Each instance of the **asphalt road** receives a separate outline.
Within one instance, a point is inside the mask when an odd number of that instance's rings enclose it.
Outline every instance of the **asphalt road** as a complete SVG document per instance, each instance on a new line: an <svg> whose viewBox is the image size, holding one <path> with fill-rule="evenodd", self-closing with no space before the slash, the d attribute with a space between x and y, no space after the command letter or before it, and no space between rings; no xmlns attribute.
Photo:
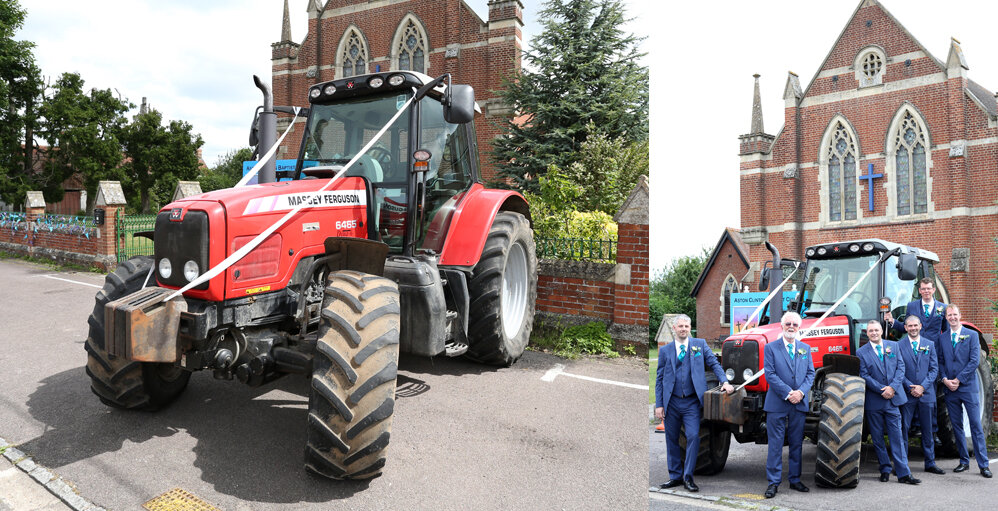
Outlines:
<svg viewBox="0 0 998 511"><path fill-rule="evenodd" d="M303 460L308 385L305 378L290 376L256 389L231 381L216 381L207 373L195 373L186 392L168 408L154 414L107 409L90 391L83 345L95 291L103 282L103 275L57 271L20 261L0 259L0 323L4 330L0 352L0 435L73 484L83 497L108 509L131 510L176 487L224 510L291 509L648 509L645 461L649 443L645 436L647 368L641 360L569 360L530 351L511 368L495 369L460 359L402 357L388 464L383 475L367 482L332 482L305 473Z"/></svg>
<svg viewBox="0 0 998 511"><path fill-rule="evenodd" d="M805 438L803 450L802 482L812 490L808 493L800 493L789 489L786 479L788 466L784 447L783 481L774 499L764 499L763 494L767 486L765 470L767 446L732 442L725 467L721 473L714 476L697 476L695 480L700 488L699 497L721 497L721 503L745 509L768 509L775 507L800 510L847 511L866 510L889 511L908 511L924 509L997 509L993 496L998 487L994 479L985 479L980 475L975 460L971 459L971 470L958 474L951 473L958 463L958 459L937 459L937 465L948 473L942 475L926 474L920 447L909 450L911 474L923 482L917 486L898 484L895 476L887 483L880 483L878 463L872 444L863 444L859 485L854 489L819 489L814 483L816 447ZM665 494L649 492L649 510L717 509L718 502L690 499L681 487ZM664 434L655 432L652 424L648 428L650 451L649 486L654 488L668 480Z"/></svg>

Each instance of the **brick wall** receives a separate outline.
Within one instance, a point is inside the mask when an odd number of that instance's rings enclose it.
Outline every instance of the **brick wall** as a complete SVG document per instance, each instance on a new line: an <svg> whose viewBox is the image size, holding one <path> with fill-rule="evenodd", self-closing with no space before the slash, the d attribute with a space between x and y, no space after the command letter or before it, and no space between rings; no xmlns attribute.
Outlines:
<svg viewBox="0 0 998 511"><path fill-rule="evenodd" d="M539 264L536 309L539 320L547 324L575 325L593 321L602 321L608 325L608 330L618 347L629 345L635 347L641 355L648 347L649 308L648 226L622 223L618 227L618 248L616 264L579 261L541 260Z"/></svg>
<svg viewBox="0 0 998 511"><path fill-rule="evenodd" d="M50 259L57 262L78 264L88 267L92 266L111 272L116 264L115 242L116 230L114 219L118 208L109 205L105 209L107 217L103 226L95 226L89 221L82 223L72 218L50 215L46 216L45 208L29 208L26 214L6 213L0 220L0 250L18 255Z"/></svg>

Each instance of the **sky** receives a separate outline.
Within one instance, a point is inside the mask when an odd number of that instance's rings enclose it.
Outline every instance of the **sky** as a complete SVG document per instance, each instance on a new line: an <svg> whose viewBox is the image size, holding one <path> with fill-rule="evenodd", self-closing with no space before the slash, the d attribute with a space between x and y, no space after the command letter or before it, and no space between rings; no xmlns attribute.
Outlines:
<svg viewBox="0 0 998 511"><path fill-rule="evenodd" d="M813 2L789 0L691 2L675 0L624 0L633 21L627 29L640 36L649 36L641 46L651 71L651 264L653 271L664 269L676 257L699 254L703 247L713 248L725 227L739 227L738 136L750 131L753 73L760 73L765 130L775 135L783 125L782 93L788 71L795 71L806 88L860 0ZM53 80L64 71L80 72L89 87L112 88L138 106L143 96L168 119L184 119L205 139L204 160L211 166L227 151L245 146L252 114L262 97L251 81L254 73L270 81L270 44L280 38L283 0L93 0L85 1L20 0L29 15L17 38L36 42L35 55L44 75ZM938 59L946 60L951 36L960 40L970 69L969 77L993 91L998 86L998 47L993 36L998 3L969 0L948 0L941 9L938 0L885 0L881 3ZM290 0L292 38L299 42L306 33L306 0ZM536 19L542 0L525 0L524 44L539 31ZM483 19L487 17L487 0L465 0Z"/></svg>

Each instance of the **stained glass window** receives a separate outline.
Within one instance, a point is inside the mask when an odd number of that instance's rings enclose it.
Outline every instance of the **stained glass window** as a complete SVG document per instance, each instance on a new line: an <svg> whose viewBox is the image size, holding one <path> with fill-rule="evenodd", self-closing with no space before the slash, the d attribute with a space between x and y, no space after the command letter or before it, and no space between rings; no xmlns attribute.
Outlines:
<svg viewBox="0 0 998 511"><path fill-rule="evenodd" d="M424 73L426 68L425 63L426 43L425 38L416 23L411 18L407 22L396 47L398 54L398 62L399 70L409 70Z"/></svg>
<svg viewBox="0 0 998 511"><path fill-rule="evenodd" d="M828 187L829 221L855 220L857 216L857 188L856 167L857 155L855 140L840 120L836 125L827 151L828 173Z"/></svg>
<svg viewBox="0 0 998 511"><path fill-rule="evenodd" d="M897 214L900 216L926 213L928 203L926 149L927 144L924 129L911 112L906 112L904 117L894 137L895 178L896 186Z"/></svg>
<svg viewBox="0 0 998 511"><path fill-rule="evenodd" d="M362 37L356 30L351 29L346 38L346 42L343 47L342 62L342 77L346 77L364 74L366 73L367 49Z"/></svg>

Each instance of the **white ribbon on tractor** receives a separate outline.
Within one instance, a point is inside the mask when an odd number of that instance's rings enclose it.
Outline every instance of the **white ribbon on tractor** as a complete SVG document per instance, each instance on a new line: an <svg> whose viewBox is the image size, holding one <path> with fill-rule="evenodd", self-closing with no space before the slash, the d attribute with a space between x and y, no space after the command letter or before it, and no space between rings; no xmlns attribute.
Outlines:
<svg viewBox="0 0 998 511"><path fill-rule="evenodd" d="M169 295L165 300L169 300L198 285L213 278L234 264L259 245L274 232L303 209L312 208L311 202L318 204L318 201L306 201L290 210L281 218L227 258L182 288ZM415 97L414 93L409 99L358 153L319 190L314 194L317 196L328 189L337 180L384 135L387 130L408 108ZM252 174L262 162L271 157L284 136L279 139L248 175Z"/></svg>
<svg viewBox="0 0 998 511"><path fill-rule="evenodd" d="M879 267L875 263L827 310L818 320L803 331L798 332L797 339L804 339L811 331L815 329L865 280L874 268ZM735 390L739 390L760 377L764 374L765 369L763 367L750 378L738 386ZM774 291L767 299L753 314L757 314L774 295ZM777 290L781 289L783 284Z"/></svg>
<svg viewBox="0 0 998 511"><path fill-rule="evenodd" d="M294 116L291 122L285 131L272 146L265 155L260 158L258 162L254 165L246 175L241 178L234 187L240 187L245 186L248 181L255 177L264 164L271 159L279 146L294 125L294 121L297 117L301 109L297 105L294 109Z"/></svg>
<svg viewBox="0 0 998 511"><path fill-rule="evenodd" d="M746 324L750 323L753 318L757 318L766 305L773 299L776 294L781 293L784 285L790 280L800 267L800 262L795 262L794 270L786 277L766 298L752 313L746 320Z"/></svg>

